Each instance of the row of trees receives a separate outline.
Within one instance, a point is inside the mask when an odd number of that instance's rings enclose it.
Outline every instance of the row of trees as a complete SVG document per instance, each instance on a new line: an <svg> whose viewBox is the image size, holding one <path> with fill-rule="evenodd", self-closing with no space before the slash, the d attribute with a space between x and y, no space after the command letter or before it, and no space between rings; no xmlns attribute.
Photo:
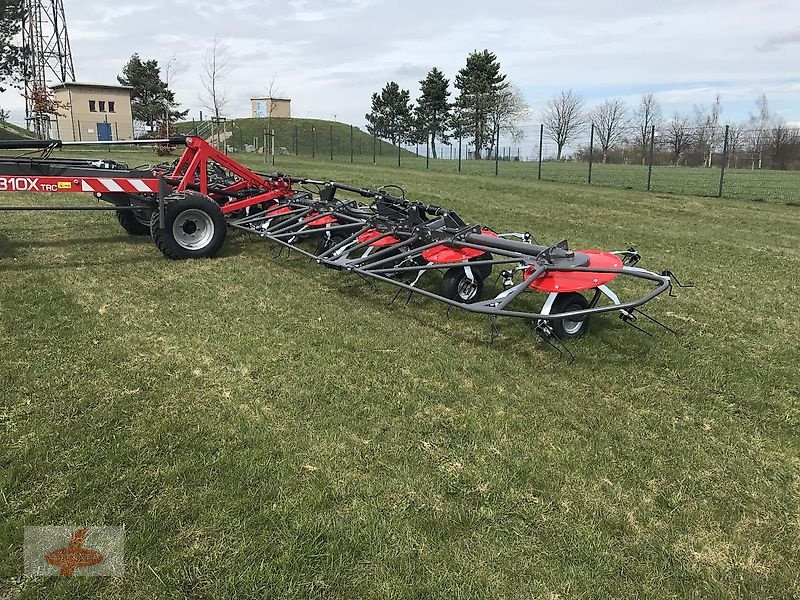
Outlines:
<svg viewBox="0 0 800 600"><path fill-rule="evenodd" d="M722 104L719 94L710 106L697 105L691 114L675 113L666 119L654 94L650 93L644 95L637 106L630 107L620 98L607 100L590 110L585 110L584 100L570 89L551 99L548 103L544 115L545 133L555 142L557 159L561 161L565 147L579 145L575 156L585 159L589 153L585 138L587 130L594 126L594 148L599 151L602 162L629 160L632 155L645 164L653 144L653 150L667 155L674 166L685 164L691 159L693 164L711 168L725 149L725 130L721 120ZM756 99L754 111L746 121L728 124L727 155L731 166L739 166L743 157L747 156L751 169L763 168L767 161L772 168L788 168L794 155L799 161L800 131L788 127L785 121L770 110L767 97L763 94Z"/></svg>
<svg viewBox="0 0 800 600"><path fill-rule="evenodd" d="M411 91L402 89L395 81L388 82L381 91L372 95L371 111L365 116L369 133L397 144L429 142L436 159L436 142L449 143L452 136L464 137L471 141L476 158L493 153L498 135L501 131L519 138L522 134L519 125L528 115L529 109L520 91L508 81L495 54L487 50L473 52L467 57L466 64L456 75L454 86L458 93L455 100L451 101L450 80L435 66L420 83L420 95L415 104L411 103Z"/></svg>

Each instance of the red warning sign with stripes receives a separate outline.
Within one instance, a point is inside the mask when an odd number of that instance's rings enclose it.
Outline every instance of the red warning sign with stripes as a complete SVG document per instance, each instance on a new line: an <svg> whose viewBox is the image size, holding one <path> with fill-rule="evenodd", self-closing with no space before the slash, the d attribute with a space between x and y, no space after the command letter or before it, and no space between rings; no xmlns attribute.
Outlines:
<svg viewBox="0 0 800 600"><path fill-rule="evenodd" d="M158 179L110 178L73 178L51 177L0 177L0 192L75 192L149 194L158 192Z"/></svg>

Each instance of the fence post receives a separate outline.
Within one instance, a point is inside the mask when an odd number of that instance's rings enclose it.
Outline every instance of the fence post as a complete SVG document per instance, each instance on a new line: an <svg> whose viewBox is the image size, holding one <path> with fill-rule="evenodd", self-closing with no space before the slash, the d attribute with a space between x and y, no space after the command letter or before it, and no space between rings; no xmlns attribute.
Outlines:
<svg viewBox="0 0 800 600"><path fill-rule="evenodd" d="M542 180L542 171L543 149L543 144L544 124L541 124L540 127L539 150L538 159L538 180Z"/></svg>
<svg viewBox="0 0 800 600"><path fill-rule="evenodd" d="M721 168L718 197L722 198L724 190L724 178L727 165L728 161L729 139L729 125L726 125L725 130L725 134L723 150L723 156Z"/></svg>
<svg viewBox="0 0 800 600"><path fill-rule="evenodd" d="M294 135L295 151L296 156L299 156L299 144L298 129L298 125L295 125L294 131Z"/></svg>
<svg viewBox="0 0 800 600"><path fill-rule="evenodd" d="M430 169L429 168L430 158L430 136L428 132L426 132L426 170Z"/></svg>
<svg viewBox="0 0 800 600"><path fill-rule="evenodd" d="M495 149L495 176L499 176L499 154L500 132L499 123L496 128Z"/></svg>
<svg viewBox="0 0 800 600"><path fill-rule="evenodd" d="M589 155L588 178L588 184L592 183L593 157L594 144L595 126L593 123L591 126L590 140Z"/></svg>
<svg viewBox="0 0 800 600"><path fill-rule="evenodd" d="M401 165L401 141L398 136L397 144L398 150L398 169Z"/></svg>
<svg viewBox="0 0 800 600"><path fill-rule="evenodd" d="M272 164L274 167L275 163L275 130L273 130L275 129L271 130L271 156Z"/></svg>
<svg viewBox="0 0 800 600"><path fill-rule="evenodd" d="M315 158L316 154L316 127L312 125L312 158Z"/></svg>
<svg viewBox="0 0 800 600"><path fill-rule="evenodd" d="M353 125L351 125L350 128L350 162L353 163L354 161L354 134Z"/></svg>
<svg viewBox="0 0 800 600"><path fill-rule="evenodd" d="M461 173L462 169L462 135L463 134L459 133L458 142L458 173Z"/></svg>
<svg viewBox="0 0 800 600"><path fill-rule="evenodd" d="M333 138L333 126L331 123L330 128L330 160L333 161L334 159Z"/></svg>
<svg viewBox="0 0 800 600"><path fill-rule="evenodd" d="M655 133L655 125L653 125L651 129L651 134L648 165L648 171L647 190L648 192L652 191L652 176L654 157Z"/></svg>

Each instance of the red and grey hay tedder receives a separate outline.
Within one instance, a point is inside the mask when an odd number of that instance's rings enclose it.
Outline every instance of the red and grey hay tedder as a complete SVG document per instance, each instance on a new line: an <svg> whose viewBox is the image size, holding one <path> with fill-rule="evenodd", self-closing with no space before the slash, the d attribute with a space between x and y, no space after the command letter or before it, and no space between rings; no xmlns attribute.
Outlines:
<svg viewBox="0 0 800 600"><path fill-rule="evenodd" d="M532 321L538 334L553 345L585 335L592 316L613 312L635 328L638 315L672 332L668 327L642 311L642 306L680 283L670 271L655 273L636 266L642 257L632 248L623 251L571 250L566 240L548 246L538 244L529 233L500 233L483 226L467 223L454 211L406 199L404 190L391 185L372 191L335 182L256 173L195 136L145 142L186 146L176 163L135 169L111 160L52 157L55 150L74 144L55 141L0 143L0 149L26 150L22 156L0 157L0 192L89 192L109 206L45 207L5 206L1 210L114 210L123 229L134 235L150 235L161 252L171 259L212 257L223 245L228 228L241 230L307 256L324 267L353 273L367 280L386 283L397 288L396 299L406 291L491 318L493 335L495 317L514 317ZM631 299L623 299L610 287L612 282L627 290L638 288Z"/></svg>

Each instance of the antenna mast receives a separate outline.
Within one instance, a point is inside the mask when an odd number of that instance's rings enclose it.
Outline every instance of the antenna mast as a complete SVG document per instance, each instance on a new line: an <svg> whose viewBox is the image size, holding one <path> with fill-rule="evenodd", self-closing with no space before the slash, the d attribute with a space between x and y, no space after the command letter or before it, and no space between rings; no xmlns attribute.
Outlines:
<svg viewBox="0 0 800 600"><path fill-rule="evenodd" d="M41 137L49 137L50 115L43 113L36 103L49 93L48 86L54 84L75 81L75 74L64 9L63 0L24 0L25 8L22 29L24 51L26 115L28 129L35 132Z"/></svg>

